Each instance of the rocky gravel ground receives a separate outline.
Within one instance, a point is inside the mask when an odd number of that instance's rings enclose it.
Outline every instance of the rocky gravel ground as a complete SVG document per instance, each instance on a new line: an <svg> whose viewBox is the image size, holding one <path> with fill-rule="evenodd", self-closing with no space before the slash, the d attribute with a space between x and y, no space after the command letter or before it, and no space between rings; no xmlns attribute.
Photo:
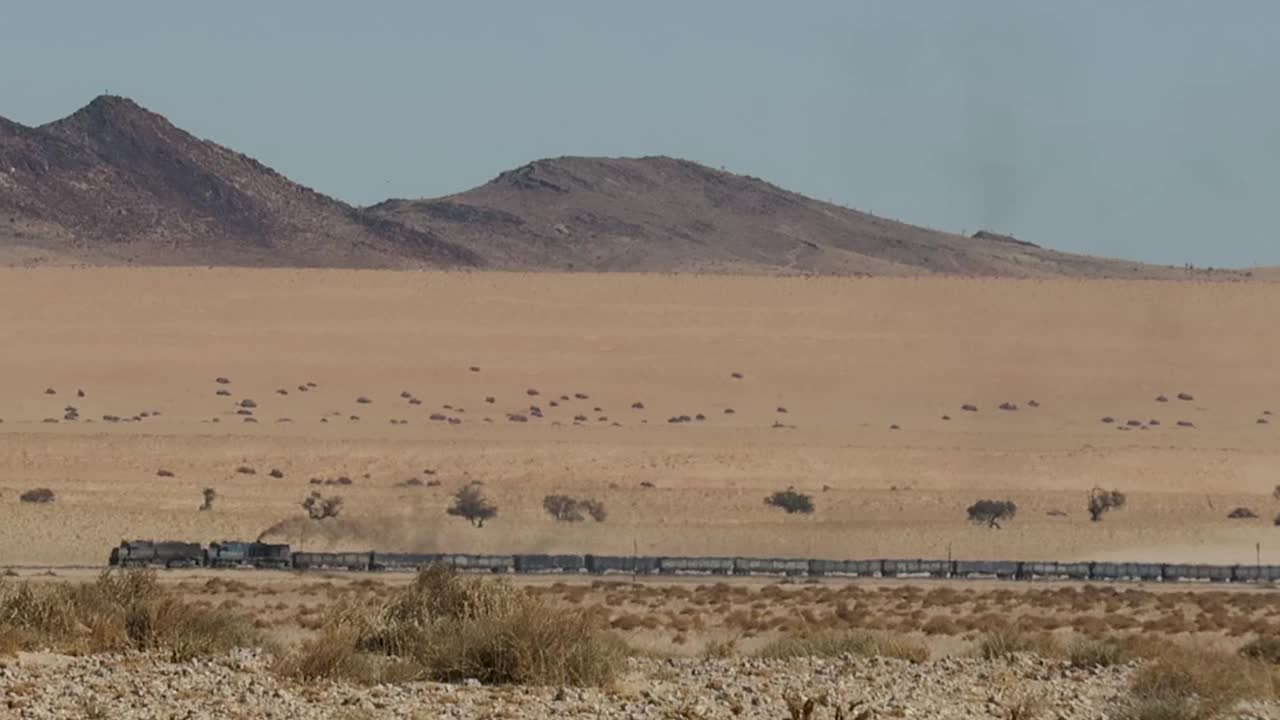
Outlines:
<svg viewBox="0 0 1280 720"><path fill-rule="evenodd" d="M149 655L71 657L33 654L0 660L0 717L39 720L70 718L135 719L244 719L359 720L365 718L507 718L525 720L576 718L641 718L695 720L702 718L789 718L789 702L814 701L813 719L834 718L838 706L845 718L1016 718L1021 709L1027 718L1106 718L1121 700L1131 667L1086 671L1036 657L1021 657L1005 662L952 657L921 664L881 658L804 659L788 661L675 659L633 659L619 681L608 689L484 687L473 681L454 685L431 683L367 687L328 683L299 684L278 679L267 672L267 657L245 652L214 660L174 664ZM1241 708L1245 717L1280 718L1280 705L1256 704Z"/></svg>

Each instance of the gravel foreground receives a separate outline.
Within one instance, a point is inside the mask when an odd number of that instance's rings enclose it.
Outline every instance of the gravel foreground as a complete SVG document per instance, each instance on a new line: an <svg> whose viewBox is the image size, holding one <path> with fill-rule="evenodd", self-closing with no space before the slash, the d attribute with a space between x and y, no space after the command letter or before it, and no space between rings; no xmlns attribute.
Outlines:
<svg viewBox="0 0 1280 720"><path fill-rule="evenodd" d="M1032 707L1035 718L1106 718L1124 696L1131 667L1084 671L1037 657L1020 657L1005 662L952 657L921 664L882 658L803 659L786 661L674 659L632 659L620 680L609 689L484 687L473 681L455 685L432 683L366 687L327 683L298 684L280 680L266 672L267 657L245 651L214 660L175 664L146 655L84 657L31 654L0 660L0 717L44 720L71 718L152 719L234 719L505 718L524 720L574 718L790 718L787 698L814 699L814 718L833 718L838 704L847 718L1012 718L1019 703ZM1280 703L1241 705L1239 717L1280 718Z"/></svg>

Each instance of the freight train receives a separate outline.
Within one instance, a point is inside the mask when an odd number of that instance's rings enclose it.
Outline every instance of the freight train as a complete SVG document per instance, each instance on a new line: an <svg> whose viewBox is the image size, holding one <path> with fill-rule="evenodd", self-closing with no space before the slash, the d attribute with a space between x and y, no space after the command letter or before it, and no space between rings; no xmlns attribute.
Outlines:
<svg viewBox="0 0 1280 720"><path fill-rule="evenodd" d="M130 541L112 549L109 560L112 567L323 569L370 571L413 571L439 564L461 571L529 574L771 576L808 577L864 577L987 578L1017 580L1048 579L1086 581L1208 582L1261 583L1280 581L1280 566L1140 563L899 559L843 560L731 557L691 557L546 554L487 555L482 554L355 552L292 552L289 545L238 541L213 542L206 546L184 542Z"/></svg>

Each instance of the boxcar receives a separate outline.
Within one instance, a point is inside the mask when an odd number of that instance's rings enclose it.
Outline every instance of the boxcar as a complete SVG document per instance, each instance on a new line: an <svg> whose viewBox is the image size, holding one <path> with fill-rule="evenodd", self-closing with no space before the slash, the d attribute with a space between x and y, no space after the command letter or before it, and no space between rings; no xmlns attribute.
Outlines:
<svg viewBox="0 0 1280 720"><path fill-rule="evenodd" d="M482 572L501 573L514 571L514 557L510 555L482 555L460 554L447 554L440 557L441 562L457 570Z"/></svg>
<svg viewBox="0 0 1280 720"><path fill-rule="evenodd" d="M868 577L879 576L882 572L883 560L811 560L810 565L810 573L816 575L834 575Z"/></svg>
<svg viewBox="0 0 1280 720"><path fill-rule="evenodd" d="M1262 565L1238 565L1233 568L1233 579L1238 582L1273 582L1280 581L1280 566Z"/></svg>
<svg viewBox="0 0 1280 720"><path fill-rule="evenodd" d="M372 562L372 568L377 570L408 571L425 569L439 562L440 555L432 553L392 553L374 552Z"/></svg>
<svg viewBox="0 0 1280 720"><path fill-rule="evenodd" d="M733 574L744 575L762 574L795 576L809 574L809 561L801 559L734 558L733 563Z"/></svg>
<svg viewBox="0 0 1280 720"><path fill-rule="evenodd" d="M659 571L664 574L730 574L733 570L734 562L732 558L716 557L682 557L678 558L664 557L659 559Z"/></svg>
<svg viewBox="0 0 1280 720"><path fill-rule="evenodd" d="M1156 563L1112 563L1096 562L1091 564L1090 579L1103 580L1122 580L1159 581L1163 579L1163 570L1161 565Z"/></svg>
<svg viewBox="0 0 1280 720"><path fill-rule="evenodd" d="M583 559L587 572L594 574L653 574L659 571L659 558L652 556L622 556L588 555Z"/></svg>
<svg viewBox="0 0 1280 720"><path fill-rule="evenodd" d="M993 577L1004 579L1019 577L1021 563L1014 561L963 561L959 560L954 562L954 573L961 577Z"/></svg>
<svg viewBox="0 0 1280 720"><path fill-rule="evenodd" d="M334 552L330 553L312 552L294 552L291 559L294 569L331 569L370 570L373 565L373 552Z"/></svg>
<svg viewBox="0 0 1280 720"><path fill-rule="evenodd" d="M518 554L513 557L515 571L521 573L564 573L573 574L581 572L585 565L584 557L577 555L570 555Z"/></svg>
<svg viewBox="0 0 1280 720"><path fill-rule="evenodd" d="M636 556L585 555L585 564L588 572L594 574L600 574L619 573L632 574L636 572Z"/></svg>
<svg viewBox="0 0 1280 720"><path fill-rule="evenodd" d="M913 576L948 577L951 573L953 563L945 560L901 559L892 560L886 559L881 562L881 574L886 577Z"/></svg>
<svg viewBox="0 0 1280 720"><path fill-rule="evenodd" d="M1022 563L1022 578L1061 578L1077 580L1086 580L1090 577L1091 563L1086 562L1064 563L1048 561L1028 561Z"/></svg>
<svg viewBox="0 0 1280 720"><path fill-rule="evenodd" d="M1162 578L1166 581L1190 581L1227 582L1231 580L1232 574L1232 566L1225 566L1198 564L1165 564L1163 568Z"/></svg>

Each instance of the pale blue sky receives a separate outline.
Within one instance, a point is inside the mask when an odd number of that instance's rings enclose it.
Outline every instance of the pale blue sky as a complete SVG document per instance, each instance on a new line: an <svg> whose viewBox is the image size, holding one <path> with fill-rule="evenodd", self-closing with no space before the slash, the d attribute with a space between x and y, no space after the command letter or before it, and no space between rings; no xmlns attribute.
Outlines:
<svg viewBox="0 0 1280 720"><path fill-rule="evenodd" d="M733 0L382 2L6 2L0 20L0 115L33 125L68 114L104 90L129 96L192 132L240 150L325 193L359 204L461 191L532 159L560 155L672 155L759 176L797 191L906 221L956 231L988 227L1061 249L1161 262L1212 265L1280 264L1275 208L1280 193L1280 3L1273 0L916 0L776 2Z"/></svg>

